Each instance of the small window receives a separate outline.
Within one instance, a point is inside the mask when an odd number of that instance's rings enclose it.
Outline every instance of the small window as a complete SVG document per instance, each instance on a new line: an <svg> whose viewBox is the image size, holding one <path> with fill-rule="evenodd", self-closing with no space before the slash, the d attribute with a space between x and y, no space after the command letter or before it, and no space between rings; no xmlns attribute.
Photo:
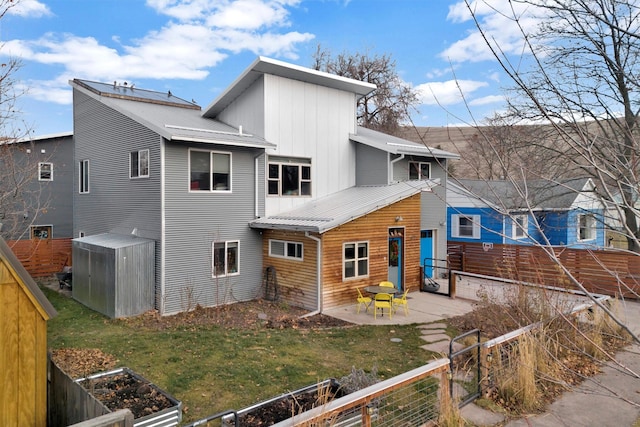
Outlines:
<svg viewBox="0 0 640 427"><path fill-rule="evenodd" d="M343 244L343 278L346 279L362 277L368 276L368 261L369 257L368 242L352 242Z"/></svg>
<svg viewBox="0 0 640 427"><path fill-rule="evenodd" d="M212 277L221 277L239 274L239 241L227 241L225 242L213 242L213 249L212 272Z"/></svg>
<svg viewBox="0 0 640 427"><path fill-rule="evenodd" d="M528 215L516 215L512 217L512 237L515 239L520 239L526 237L528 228Z"/></svg>
<svg viewBox="0 0 640 427"><path fill-rule="evenodd" d="M31 226L30 231L31 239L36 240L47 240L52 238L52 226Z"/></svg>
<svg viewBox="0 0 640 427"><path fill-rule="evenodd" d="M451 216L452 229L451 233L453 237L463 238L480 239L480 215L456 215Z"/></svg>
<svg viewBox="0 0 640 427"><path fill-rule="evenodd" d="M190 191L231 191L231 154L218 152L208 151L190 150L189 166L190 182Z"/></svg>
<svg viewBox="0 0 640 427"><path fill-rule="evenodd" d="M582 241L585 240L592 240L596 238L596 221L594 216L590 214L578 214L578 228L579 226L578 235L578 240Z"/></svg>
<svg viewBox="0 0 640 427"><path fill-rule="evenodd" d="M89 173L89 160L81 160L79 163L79 193L83 194L85 193L89 193L90 176Z"/></svg>
<svg viewBox="0 0 640 427"><path fill-rule="evenodd" d="M269 240L269 256L273 257L277 257L288 258L296 260L303 260L303 244L299 242L284 241L278 240Z"/></svg>
<svg viewBox="0 0 640 427"><path fill-rule="evenodd" d="M268 181L267 186L269 195L278 196L311 196L311 159L306 159L271 157L268 164Z"/></svg>
<svg viewBox="0 0 640 427"><path fill-rule="evenodd" d="M427 162L417 162L409 161L409 180L423 180L431 178L431 164Z"/></svg>
<svg viewBox="0 0 640 427"><path fill-rule="evenodd" d="M53 164L51 163L46 162L42 162L38 164L39 181L53 181Z"/></svg>
<svg viewBox="0 0 640 427"><path fill-rule="evenodd" d="M149 177L149 149L144 150L134 151L130 153L130 178L136 178Z"/></svg>

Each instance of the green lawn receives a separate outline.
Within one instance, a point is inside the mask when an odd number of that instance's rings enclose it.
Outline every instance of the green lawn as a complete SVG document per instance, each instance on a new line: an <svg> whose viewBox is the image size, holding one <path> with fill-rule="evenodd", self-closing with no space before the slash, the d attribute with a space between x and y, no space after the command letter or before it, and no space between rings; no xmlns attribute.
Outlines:
<svg viewBox="0 0 640 427"><path fill-rule="evenodd" d="M238 330L211 326L192 326L161 331L152 331L136 328L135 323L110 319L54 291L42 289L58 311L58 316L48 321L49 348L97 348L119 359L118 366L127 367L150 380L183 402L183 421L190 422L227 409L238 409L268 398L309 385L330 377L339 378L350 373L352 366L370 372L375 366L381 379L389 378L427 363L435 356L419 347L425 344L416 325L374 326L359 326L329 330L267 329ZM391 342L390 338L402 338L401 343Z"/></svg>

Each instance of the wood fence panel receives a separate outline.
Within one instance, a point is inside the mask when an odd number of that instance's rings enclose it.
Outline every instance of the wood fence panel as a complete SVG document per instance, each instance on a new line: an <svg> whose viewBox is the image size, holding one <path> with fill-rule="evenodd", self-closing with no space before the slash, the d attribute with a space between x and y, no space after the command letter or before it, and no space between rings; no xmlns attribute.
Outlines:
<svg viewBox="0 0 640 427"><path fill-rule="evenodd" d="M560 260L562 267L555 262L545 248L520 245L494 245L490 247L483 246L482 243L467 243L451 242L448 247L449 265L451 269L478 274L572 289L578 288L563 271L562 266L581 284L590 292L613 296L620 296L637 299L640 288L640 254L608 250L593 250L562 248L553 248L553 254Z"/></svg>
<svg viewBox="0 0 640 427"><path fill-rule="evenodd" d="M57 272L61 272L64 266L71 265L72 259L72 246L71 239L67 238L65 239L45 239L19 240L9 241L8 245L32 277L41 277L50 276Z"/></svg>

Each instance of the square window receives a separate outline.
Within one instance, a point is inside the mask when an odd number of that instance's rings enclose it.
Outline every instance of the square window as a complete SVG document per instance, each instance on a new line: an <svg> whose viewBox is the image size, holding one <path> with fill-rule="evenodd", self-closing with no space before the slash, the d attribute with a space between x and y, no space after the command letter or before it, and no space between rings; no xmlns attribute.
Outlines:
<svg viewBox="0 0 640 427"><path fill-rule="evenodd" d="M189 163L190 191L231 191L231 154L210 151L190 150Z"/></svg>

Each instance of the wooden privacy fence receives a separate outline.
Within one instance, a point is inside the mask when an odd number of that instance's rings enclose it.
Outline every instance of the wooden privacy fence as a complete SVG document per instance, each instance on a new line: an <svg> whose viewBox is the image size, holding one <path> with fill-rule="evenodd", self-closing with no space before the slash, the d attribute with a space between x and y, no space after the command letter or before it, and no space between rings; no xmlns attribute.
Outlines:
<svg viewBox="0 0 640 427"><path fill-rule="evenodd" d="M450 242L448 246L449 269L488 276L573 289L577 289L561 269L541 247L520 245L506 245ZM553 252L567 270L590 292L606 295L637 299L640 292L640 254L610 250L591 250L554 247Z"/></svg>
<svg viewBox="0 0 640 427"><path fill-rule="evenodd" d="M72 249L71 239L66 238L64 239L46 239L16 240L7 242L9 246L31 276L36 277L41 277L50 276L57 272L61 272L64 266L71 265Z"/></svg>

